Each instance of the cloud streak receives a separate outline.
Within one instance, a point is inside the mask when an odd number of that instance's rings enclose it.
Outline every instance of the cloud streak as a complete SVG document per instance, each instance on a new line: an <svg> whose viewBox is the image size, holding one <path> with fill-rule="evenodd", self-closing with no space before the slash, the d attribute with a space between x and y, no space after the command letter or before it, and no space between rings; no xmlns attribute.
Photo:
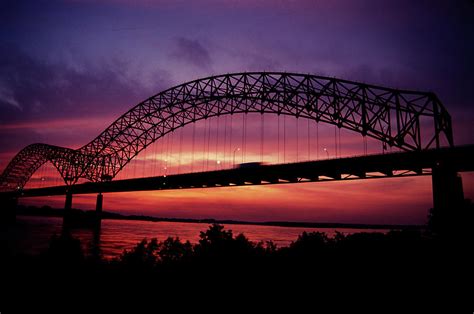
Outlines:
<svg viewBox="0 0 474 314"><path fill-rule="evenodd" d="M68 117L88 117L96 115L110 115L110 110L112 106L115 113L126 111L132 106L164 87L167 73L158 71L154 77L156 83L152 91L139 77L132 77L128 74L128 70L131 65L117 58L102 61L96 64L78 60L79 66L73 67L63 63L53 63L35 58L25 53L21 49L4 45L0 45L0 97L0 106L3 112L0 122L4 123L19 120L35 120ZM19 108L22 108L22 114L18 114Z"/></svg>
<svg viewBox="0 0 474 314"><path fill-rule="evenodd" d="M171 54L172 58L173 58L188 65L191 65L204 70L207 70L211 68L211 59L209 51L205 48L203 44L197 40L190 39L183 37L176 39L176 45L174 50Z"/></svg>

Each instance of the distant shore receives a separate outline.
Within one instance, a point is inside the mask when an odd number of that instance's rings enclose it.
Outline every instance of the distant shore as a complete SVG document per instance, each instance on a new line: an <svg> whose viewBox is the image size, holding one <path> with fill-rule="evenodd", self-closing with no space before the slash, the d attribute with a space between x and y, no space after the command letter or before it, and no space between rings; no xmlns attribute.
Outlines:
<svg viewBox="0 0 474 314"><path fill-rule="evenodd" d="M102 219L123 220L132 220L156 222L170 222L193 223L211 224L215 223L227 225L253 225L272 226L283 227L306 228L336 228L359 229L421 229L426 226L420 225L404 225L382 224L368 224L346 223L320 222L299 222L277 221L257 222L234 220L203 219L181 218L170 218L139 215L124 215L116 213L104 211L102 214ZM52 208L48 206L39 207L31 206L19 206L17 210L17 215L28 216L53 217L63 217L63 210ZM72 209L77 214L86 216L93 215L96 211L86 211L78 209Z"/></svg>

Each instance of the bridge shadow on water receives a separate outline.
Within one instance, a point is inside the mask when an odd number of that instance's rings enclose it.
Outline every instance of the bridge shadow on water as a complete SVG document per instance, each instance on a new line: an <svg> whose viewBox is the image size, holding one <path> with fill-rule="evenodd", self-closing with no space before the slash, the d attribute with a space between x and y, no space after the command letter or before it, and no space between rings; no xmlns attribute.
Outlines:
<svg viewBox="0 0 474 314"><path fill-rule="evenodd" d="M100 251L86 255L79 241L66 228L62 233L52 237L48 249L38 256L15 255L2 258L2 276L4 285L10 287L4 296L21 289L22 295L42 298L54 295L73 299L86 288L91 298L98 297L102 292L135 295L152 295L156 298L163 298L163 293L180 293L194 288L194 293L202 293L214 296L220 293L234 298L240 293L261 293L265 292L319 296L321 290L339 295L360 293L366 297L399 293L414 299L425 293L433 297L463 286L471 268L469 254L472 249L472 216L474 205L468 203L457 213L461 213L454 228L440 222L454 219L441 217L435 212L431 213L429 227L425 230L394 230L387 233L357 233L349 235L338 233L332 238L321 232L303 233L288 246L279 248L273 242L257 243L250 241L242 234L235 235L221 225L214 224L200 234L200 241L195 244L171 237L163 241L155 239L145 239L113 260L100 259ZM364 294L357 290L363 286Z"/></svg>

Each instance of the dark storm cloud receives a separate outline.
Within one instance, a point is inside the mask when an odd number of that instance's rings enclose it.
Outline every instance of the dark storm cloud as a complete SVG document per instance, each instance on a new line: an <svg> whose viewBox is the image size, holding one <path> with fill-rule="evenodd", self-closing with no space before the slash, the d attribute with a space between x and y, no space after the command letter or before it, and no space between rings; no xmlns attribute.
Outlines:
<svg viewBox="0 0 474 314"><path fill-rule="evenodd" d="M11 155L27 145L38 142L76 148L89 142L118 117L139 102L169 86L166 72L159 70L149 72L151 78L147 81L131 78L127 75L128 63L116 59L105 61L97 66L86 62L78 62L79 66L74 67L63 63L53 63L37 59L12 46L0 45L0 146L3 152Z"/></svg>
<svg viewBox="0 0 474 314"><path fill-rule="evenodd" d="M55 64L32 57L17 48L4 45L0 45L0 108L2 112L0 119L1 123L33 119L37 121L43 118L80 117L99 115L108 115L112 112L119 115L150 95L157 92L167 84L163 73L158 72L153 79L156 83L151 91L141 80L127 76L128 64L118 59L111 59L96 65L79 61L79 66L72 66L62 63Z"/></svg>
<svg viewBox="0 0 474 314"><path fill-rule="evenodd" d="M199 68L202 69L209 69L211 66L211 59L209 51L197 40L188 39L188 38L181 37L176 40L176 45L175 49L172 53L171 56L179 61L181 61Z"/></svg>
<svg viewBox="0 0 474 314"><path fill-rule="evenodd" d="M332 32L322 44L323 48L316 50L315 58L339 65L345 65L327 74L354 80L407 89L434 91L450 108L471 110L472 104L472 87L474 83L474 41L472 40L474 32L474 4L467 0L457 2L441 1L379 1L367 0L351 2L347 10L339 12L340 19L327 22ZM319 25L317 20L313 25Z"/></svg>

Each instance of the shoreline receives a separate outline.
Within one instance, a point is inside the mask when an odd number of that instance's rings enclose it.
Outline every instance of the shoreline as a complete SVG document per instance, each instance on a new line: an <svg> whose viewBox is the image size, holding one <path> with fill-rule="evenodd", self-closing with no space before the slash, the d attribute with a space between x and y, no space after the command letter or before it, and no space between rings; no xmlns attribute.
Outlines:
<svg viewBox="0 0 474 314"><path fill-rule="evenodd" d="M169 218L138 215L126 215L110 212L102 212L102 220L134 220L139 221L162 222L196 223L207 224L240 225L246 225L269 226L278 227L301 228L333 228L356 229L366 229L411 230L419 230L426 227L423 225L405 225L383 224L370 224L348 223L318 222L302 222L280 221L272 221L258 222L234 220L209 219L175 218ZM48 208L46 210L38 208L31 210L24 208L18 211L18 216L49 217L63 217L62 213L57 209ZM95 211L86 211L74 209L75 212L82 215L86 218L91 217L95 214Z"/></svg>

